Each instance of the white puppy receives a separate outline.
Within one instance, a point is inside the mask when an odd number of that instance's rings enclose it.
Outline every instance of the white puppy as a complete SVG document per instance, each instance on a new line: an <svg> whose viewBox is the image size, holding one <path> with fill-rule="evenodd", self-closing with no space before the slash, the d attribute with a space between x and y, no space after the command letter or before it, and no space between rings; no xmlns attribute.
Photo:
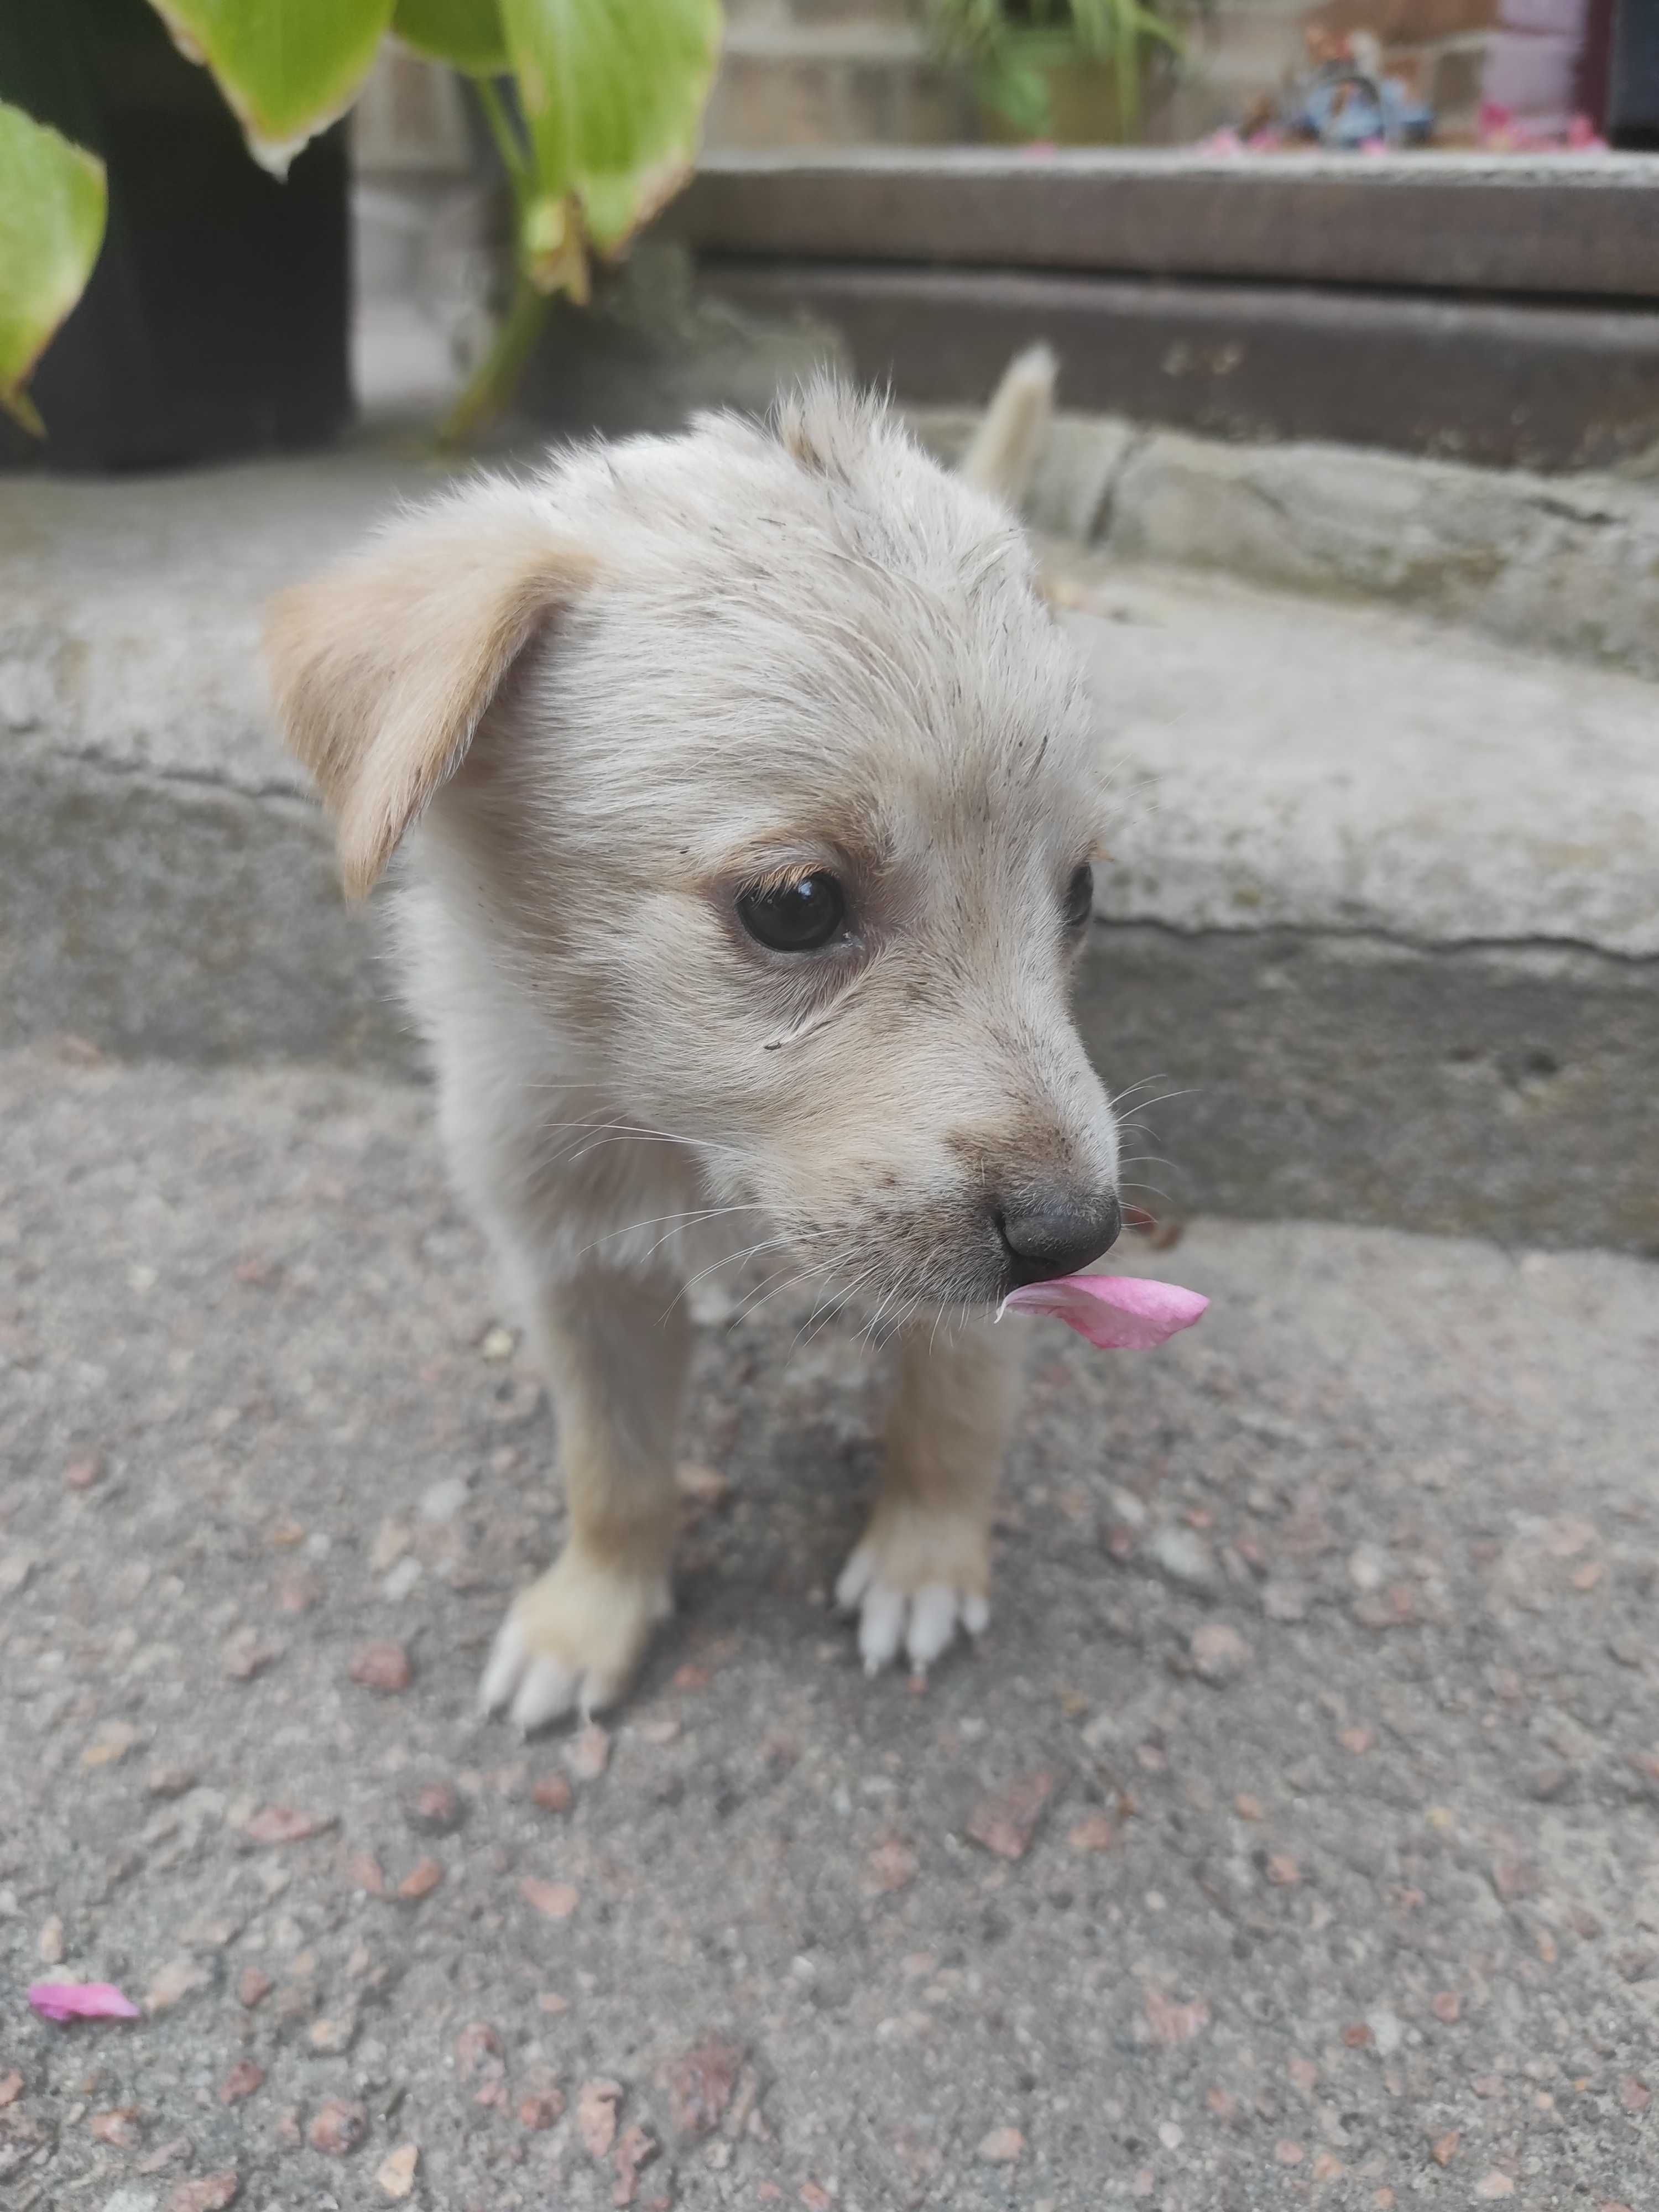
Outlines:
<svg viewBox="0 0 1659 2212"><path fill-rule="evenodd" d="M452 1169L489 1237L556 1393L571 1533L564 1553L510 1608L483 1691L526 1728L618 1698L670 1601L675 1426L691 1335L684 1287L704 1268L745 1255L822 1296L860 1301L899 1338L899 1377L879 1498L838 1586L872 1671L904 1651L918 1668L987 1620L988 1527L1013 1411L1013 1335L989 1325L1008 1289L1082 1267L1118 1231L1115 1121L1068 1012L1106 795L1083 672L1039 592L1030 549L994 486L1019 473L1047 389L1042 361L1012 371L961 477L947 475L873 402L821 384L762 428L734 418L560 457L529 483L483 477L397 522L356 559L276 602L267 645L283 729L335 815L347 890L365 894L408 838L396 928L409 997L431 1042Z"/></svg>

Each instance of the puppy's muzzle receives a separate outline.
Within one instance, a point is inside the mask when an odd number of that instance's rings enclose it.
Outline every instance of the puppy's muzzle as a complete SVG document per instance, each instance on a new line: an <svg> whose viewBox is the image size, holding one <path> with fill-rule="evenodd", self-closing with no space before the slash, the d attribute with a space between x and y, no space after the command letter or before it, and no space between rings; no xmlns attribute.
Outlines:
<svg viewBox="0 0 1659 2212"><path fill-rule="evenodd" d="M1122 1209L1115 1192L1085 1194L1051 1189L1030 1195L998 1211L994 1217L1004 1249L1010 1289L1072 1274L1109 1249L1116 1240L1122 1227Z"/></svg>

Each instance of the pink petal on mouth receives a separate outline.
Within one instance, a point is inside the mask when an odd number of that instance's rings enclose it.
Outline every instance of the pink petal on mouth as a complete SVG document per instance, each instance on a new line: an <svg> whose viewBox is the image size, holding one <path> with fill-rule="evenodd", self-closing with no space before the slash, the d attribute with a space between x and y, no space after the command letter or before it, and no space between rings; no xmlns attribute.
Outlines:
<svg viewBox="0 0 1659 2212"><path fill-rule="evenodd" d="M1150 1349L1195 1322L1208 1307L1208 1297L1182 1287L1151 1279L1077 1274L1022 1287L1007 1296L998 1313L1012 1310L1058 1318L1099 1348Z"/></svg>
<svg viewBox="0 0 1659 2212"><path fill-rule="evenodd" d="M84 1984L40 1983L29 1986L27 1997L31 2007L44 2018L61 2022L75 2017L132 2019L139 2018L139 2008L111 1984L96 1983Z"/></svg>

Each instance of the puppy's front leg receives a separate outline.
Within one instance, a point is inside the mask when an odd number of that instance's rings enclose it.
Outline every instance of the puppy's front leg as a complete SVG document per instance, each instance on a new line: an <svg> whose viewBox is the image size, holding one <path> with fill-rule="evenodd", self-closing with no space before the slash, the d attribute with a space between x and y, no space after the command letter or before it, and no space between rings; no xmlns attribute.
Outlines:
<svg viewBox="0 0 1659 2212"><path fill-rule="evenodd" d="M839 1577L836 1596L843 1607L860 1610L859 1645L868 1673L878 1672L903 1648L914 1667L925 1668L951 1642L958 1625L976 1636L988 1622L989 1533L995 1492L1018 1403L1018 1342L1012 1332L996 1332L988 1321L975 1320L951 1334L921 1324L902 1334L897 1394L890 1418L881 1487L868 1528Z"/></svg>
<svg viewBox="0 0 1659 2212"><path fill-rule="evenodd" d="M519 1595L497 1638L482 1685L486 1711L510 1704L513 1720L527 1731L578 1707L584 1714L614 1702L627 1688L653 1627L672 1608L669 1576L678 1510L672 1478L675 1433L692 1331L675 1282L592 1269L542 1291L536 1316L540 1352L556 1397L562 1465L570 1515L569 1540L554 1566Z"/></svg>

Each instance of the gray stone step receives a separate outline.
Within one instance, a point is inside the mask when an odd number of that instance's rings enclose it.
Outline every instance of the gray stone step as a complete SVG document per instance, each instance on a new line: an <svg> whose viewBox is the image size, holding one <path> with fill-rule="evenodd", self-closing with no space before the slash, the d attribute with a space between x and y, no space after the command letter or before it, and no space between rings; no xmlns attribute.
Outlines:
<svg viewBox="0 0 1659 2212"><path fill-rule="evenodd" d="M1475 153L1389 154L1358 165L1345 154L1246 155L1224 161L1194 150L1062 148L1035 159L1024 149L893 146L718 150L704 161L668 222L701 252L734 256L1081 271L1652 301L1659 292L1654 239L1659 175L1647 155L1605 154L1569 161Z"/></svg>
<svg viewBox="0 0 1659 2212"><path fill-rule="evenodd" d="M834 327L861 379L890 386L908 404L971 403L989 389L1011 351L1039 334L1060 354L1065 404L1224 439L1318 440L1557 472L1650 465L1659 442L1659 172L1649 156L1609 154L1565 160L1473 153L1394 154L1358 163L1341 154L1212 155L1187 149L1017 150L984 147L796 147L714 151L663 226L695 249L707 289L754 317L805 314Z"/></svg>
<svg viewBox="0 0 1659 2212"><path fill-rule="evenodd" d="M1098 872L1100 928L1086 982L1087 1032L1109 1079L1181 1094L1151 1115L1152 1164L1134 1170L1175 1200L1237 1213L1334 1216L1555 1243L1659 1245L1659 689L1633 678L1592 672L1383 611L1273 598L1237 586L1071 560L1066 574L1127 803L1111 864Z"/></svg>
<svg viewBox="0 0 1659 2212"><path fill-rule="evenodd" d="M1431 1225L1542 1243L1659 1249L1659 690L1634 678L1535 655L1398 612L1255 592L1224 580L1100 562L1072 550L1059 582L1095 672L1107 742L1121 760L1124 810L1085 979L1085 1022L1108 1080L1185 1093L1155 1112L1146 1177L1179 1206ZM339 906L321 824L270 733L253 659L258 603L271 588L350 543L392 500L441 480L429 461L368 443L343 454L125 485L15 481L0 487L0 1024L10 1042L68 1029L118 1053L198 1058L310 1056L408 1070L413 1061L378 971L374 921Z"/></svg>
<svg viewBox="0 0 1659 2212"><path fill-rule="evenodd" d="M751 319L776 325L800 317L832 330L860 380L892 390L907 406L959 404L990 392L1011 356L1041 336L1060 356L1061 398L1069 409L1154 423L1189 436L1274 444L1314 441L1430 459L1449 455L1486 471L1529 469L1555 475L1652 467L1659 445L1659 314L1650 306L1480 297L1270 283L703 256L697 265L704 293Z"/></svg>

